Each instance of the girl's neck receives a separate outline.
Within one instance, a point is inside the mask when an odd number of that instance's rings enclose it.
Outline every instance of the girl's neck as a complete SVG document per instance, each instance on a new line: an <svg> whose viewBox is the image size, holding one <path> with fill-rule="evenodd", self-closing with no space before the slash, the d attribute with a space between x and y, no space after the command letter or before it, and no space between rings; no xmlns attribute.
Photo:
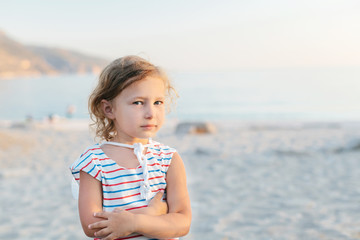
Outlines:
<svg viewBox="0 0 360 240"><path fill-rule="evenodd" d="M109 141L114 142L125 144L132 145L135 143L142 143L144 145L149 143L149 139L142 139L138 138L128 139L121 139L120 137L116 136L114 138Z"/></svg>

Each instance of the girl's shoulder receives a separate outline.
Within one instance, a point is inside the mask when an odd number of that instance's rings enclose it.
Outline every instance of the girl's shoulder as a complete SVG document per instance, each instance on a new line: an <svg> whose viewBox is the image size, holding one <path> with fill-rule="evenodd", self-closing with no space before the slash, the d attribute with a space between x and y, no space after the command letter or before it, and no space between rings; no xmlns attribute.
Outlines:
<svg viewBox="0 0 360 240"><path fill-rule="evenodd" d="M86 148L75 161L71 164L70 168L73 170L78 170L85 166L90 165L88 164L94 160L97 160L99 156L104 154L101 148L99 143L95 144Z"/></svg>
<svg viewBox="0 0 360 240"><path fill-rule="evenodd" d="M101 174L102 164L101 166L100 160L104 154L101 149L99 144L95 144L85 149L81 155L70 165L70 169L72 174L74 178L77 182L80 180L80 171L84 171L98 180L101 181Z"/></svg>
<svg viewBox="0 0 360 240"><path fill-rule="evenodd" d="M156 141L152 141L152 146L148 149L155 151L167 153L175 153L176 151L176 149L167 145L164 144Z"/></svg>
<svg viewBox="0 0 360 240"><path fill-rule="evenodd" d="M103 153L99 143L97 143L95 144L90 146L85 149L80 156L79 159L85 158L89 156L90 155L96 155L101 154Z"/></svg>

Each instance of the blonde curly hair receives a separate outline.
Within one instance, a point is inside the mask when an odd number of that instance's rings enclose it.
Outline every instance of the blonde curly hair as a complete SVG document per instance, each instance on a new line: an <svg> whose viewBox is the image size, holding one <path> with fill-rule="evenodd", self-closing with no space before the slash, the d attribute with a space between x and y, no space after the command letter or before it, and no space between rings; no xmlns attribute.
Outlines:
<svg viewBox="0 0 360 240"><path fill-rule="evenodd" d="M88 104L90 116L93 122L91 125L95 130L96 137L108 141L114 138L116 134L115 124L114 124L113 120L107 118L101 108L101 101L104 100L111 101L117 96L126 88L135 82L139 81L149 76L154 76L164 80L167 96L167 100L166 105L169 110L169 103L173 101L177 94L166 75L161 69L142 58L137 56L126 56L115 60L105 67L101 73L96 87L90 95Z"/></svg>

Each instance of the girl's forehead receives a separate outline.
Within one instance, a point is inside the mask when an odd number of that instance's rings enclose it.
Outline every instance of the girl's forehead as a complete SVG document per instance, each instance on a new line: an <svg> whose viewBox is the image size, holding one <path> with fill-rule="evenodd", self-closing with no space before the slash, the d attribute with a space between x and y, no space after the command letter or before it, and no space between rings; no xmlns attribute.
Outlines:
<svg viewBox="0 0 360 240"><path fill-rule="evenodd" d="M150 76L149 76L142 79L133 83L124 89L120 94L121 95L142 95L146 96L151 95L165 95L165 82L162 78Z"/></svg>

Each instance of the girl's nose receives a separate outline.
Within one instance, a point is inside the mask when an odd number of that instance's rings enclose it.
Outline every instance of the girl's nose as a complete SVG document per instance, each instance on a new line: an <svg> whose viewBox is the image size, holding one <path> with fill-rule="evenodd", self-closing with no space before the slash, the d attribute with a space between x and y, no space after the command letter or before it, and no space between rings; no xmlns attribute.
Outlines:
<svg viewBox="0 0 360 240"><path fill-rule="evenodd" d="M149 104L146 109L145 114L145 118L148 119L152 119L154 115L154 111L153 106Z"/></svg>

